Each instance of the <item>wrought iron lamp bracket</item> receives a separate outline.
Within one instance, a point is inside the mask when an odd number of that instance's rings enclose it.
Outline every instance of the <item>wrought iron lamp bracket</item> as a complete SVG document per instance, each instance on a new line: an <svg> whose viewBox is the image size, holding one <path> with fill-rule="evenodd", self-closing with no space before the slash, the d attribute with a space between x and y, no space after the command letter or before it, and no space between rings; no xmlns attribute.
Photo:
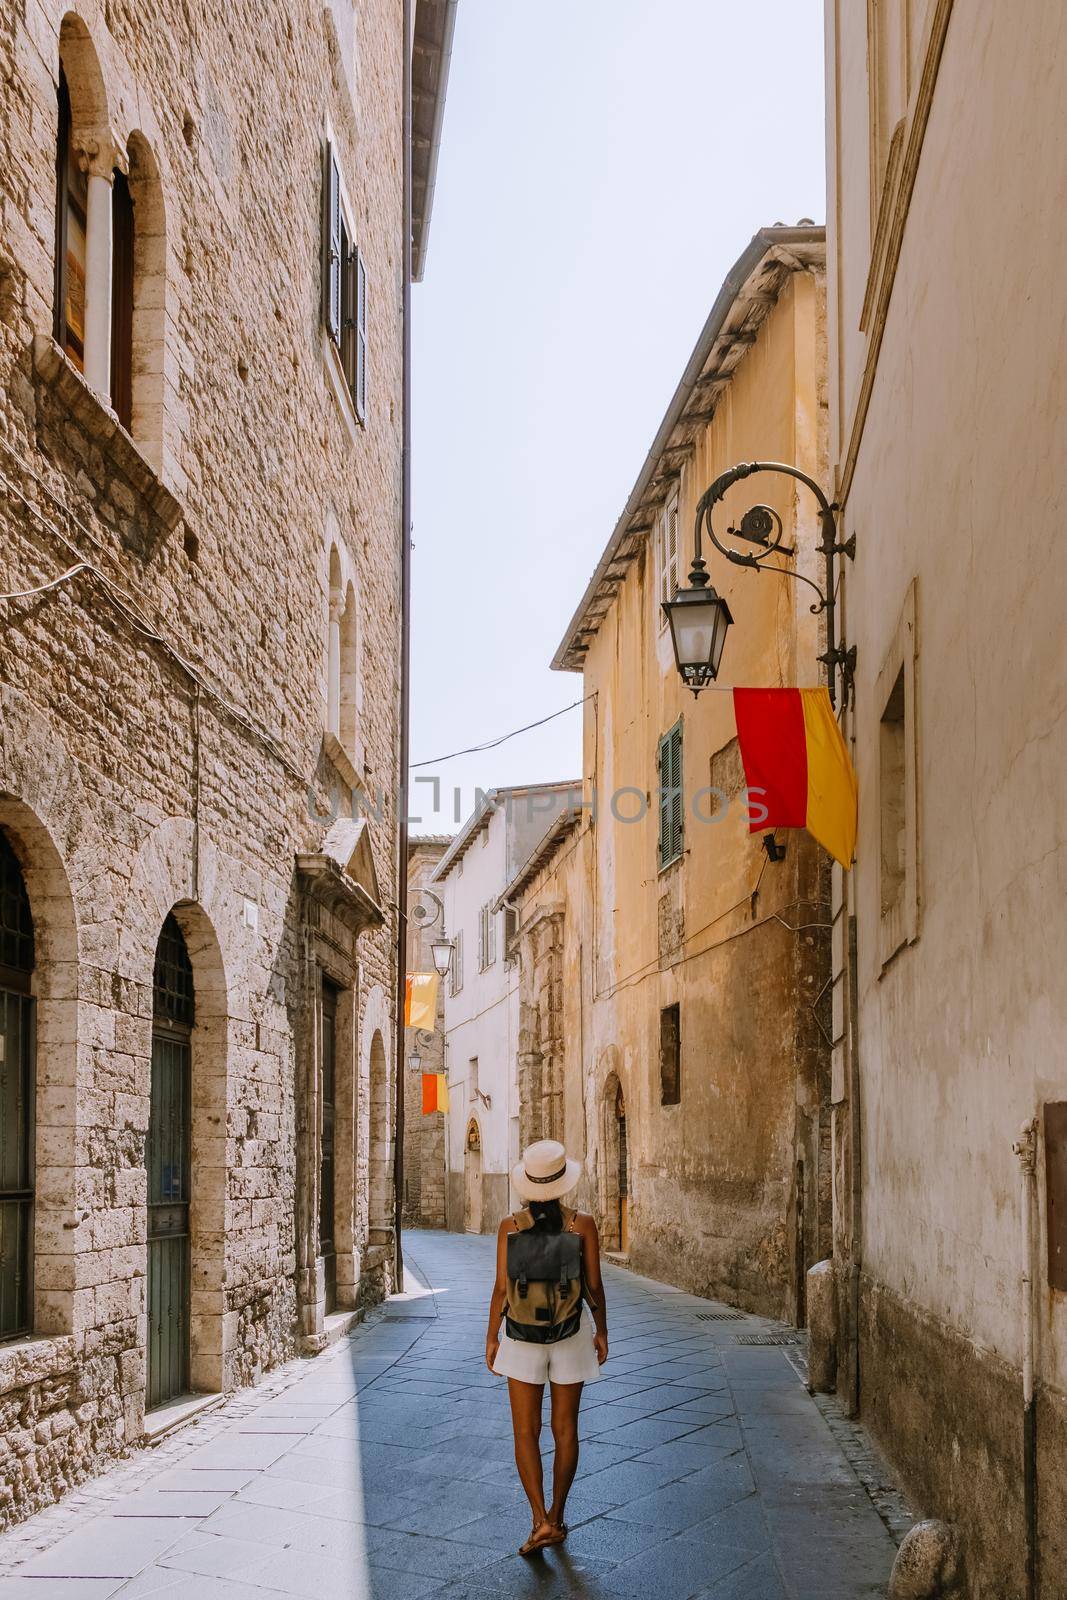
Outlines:
<svg viewBox="0 0 1067 1600"><path fill-rule="evenodd" d="M840 541L837 526L838 505L828 499L818 482L800 469L784 462L756 462L740 463L719 476L701 496L696 509L691 583L706 584L706 565L702 558L702 531L705 526L711 543L730 563L756 571L771 570L812 588L818 598L810 607L812 615L826 615L827 650L817 658L826 666L831 703L836 706L837 675L840 671L844 705L851 700L857 651L836 638L836 557L843 556L855 560L856 536ZM822 536L819 548L825 563L825 588L821 588L805 575L770 559L776 555L795 557L796 549L785 544L782 517L771 507L759 503L748 510L737 525L727 528L724 535L762 547L759 555L741 551L724 544L713 524L713 510L735 484L763 471L789 476L808 487L818 502Z"/></svg>

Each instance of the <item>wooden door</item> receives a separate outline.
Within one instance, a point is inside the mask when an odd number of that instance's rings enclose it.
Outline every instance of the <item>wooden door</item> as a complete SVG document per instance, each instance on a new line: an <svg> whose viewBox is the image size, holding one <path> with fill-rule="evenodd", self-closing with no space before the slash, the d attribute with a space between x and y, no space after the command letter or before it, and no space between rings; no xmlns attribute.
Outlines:
<svg viewBox="0 0 1067 1600"><path fill-rule="evenodd" d="M465 1157L465 1230L471 1233L480 1233L482 1229L482 1155L479 1128L473 1121L468 1130Z"/></svg>
<svg viewBox="0 0 1067 1600"><path fill-rule="evenodd" d="M628 1157L626 1112L621 1085L617 1093L615 1110L617 1130L618 1172L618 1227L620 1252L624 1254L628 1252Z"/></svg>

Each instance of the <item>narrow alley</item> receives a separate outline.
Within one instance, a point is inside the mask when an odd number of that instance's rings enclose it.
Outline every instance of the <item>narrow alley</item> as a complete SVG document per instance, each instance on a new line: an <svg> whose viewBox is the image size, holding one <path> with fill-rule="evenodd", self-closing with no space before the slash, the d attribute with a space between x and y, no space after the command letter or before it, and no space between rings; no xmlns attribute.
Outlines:
<svg viewBox="0 0 1067 1600"><path fill-rule="evenodd" d="M645 1597L649 1600L857 1600L884 1595L897 1544L852 1465L839 1436L804 1388L782 1328L612 1267L607 1268L611 1352L604 1379L584 1391L580 1472L568 1506L567 1545L526 1561L515 1554L530 1522L512 1464L509 1415L502 1384L484 1366L485 1310L494 1250L490 1237L417 1232L405 1236L409 1288L316 1360L290 1362L253 1391L244 1391L10 1532L4 1544L0 1600L260 1600L278 1594L317 1600L415 1600L421 1596Z"/></svg>

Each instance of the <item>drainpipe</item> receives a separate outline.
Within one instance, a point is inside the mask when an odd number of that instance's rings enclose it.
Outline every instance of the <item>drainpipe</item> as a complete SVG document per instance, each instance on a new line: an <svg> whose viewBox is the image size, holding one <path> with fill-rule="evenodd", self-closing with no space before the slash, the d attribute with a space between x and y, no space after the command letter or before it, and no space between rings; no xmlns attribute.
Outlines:
<svg viewBox="0 0 1067 1600"><path fill-rule="evenodd" d="M858 944L856 915L848 916L847 937L849 1032L849 1140L851 1173L850 1200L852 1241L848 1289L849 1294L846 1409L851 1417L858 1416L860 1408L859 1332L862 1253L862 1145L861 1086L858 1034ZM848 907L848 887L844 891L843 909Z"/></svg>
<svg viewBox="0 0 1067 1600"><path fill-rule="evenodd" d="M1024 1512L1027 1546L1026 1569L1026 1598L1033 1600L1037 1592L1037 1487L1036 1422L1034 1386L1033 1239L1033 1202L1036 1162L1037 1123L1034 1119L1023 1126L1012 1148L1020 1163L1021 1274L1020 1278L1023 1318L1023 1346L1022 1369L1024 1478Z"/></svg>
<svg viewBox="0 0 1067 1600"><path fill-rule="evenodd" d="M412 92L413 0L403 0L403 92L402 115L403 179L402 298L402 478L400 544L401 564L400 716L397 802L399 807L396 964L397 984L396 990L394 1199L395 1285L398 1292L403 1290L402 1216L404 1183L405 1011L407 948L407 903L409 719L410 690L411 528L411 316L412 228Z"/></svg>

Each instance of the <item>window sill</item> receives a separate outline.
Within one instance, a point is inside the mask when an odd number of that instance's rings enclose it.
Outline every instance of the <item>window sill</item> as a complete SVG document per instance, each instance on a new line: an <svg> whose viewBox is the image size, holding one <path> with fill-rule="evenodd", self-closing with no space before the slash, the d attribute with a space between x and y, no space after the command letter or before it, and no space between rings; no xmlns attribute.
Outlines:
<svg viewBox="0 0 1067 1600"><path fill-rule="evenodd" d="M32 1333L0 1345L0 1395L46 1380L70 1371L76 1363L75 1339L72 1334L44 1335Z"/></svg>
<svg viewBox="0 0 1067 1600"><path fill-rule="evenodd" d="M164 483L109 406L104 404L51 336L38 333L33 341L33 364L39 387L53 393L89 438L105 452L115 469L148 513L155 529L146 530L140 518L130 519L121 507L118 515L110 518L107 513L108 484L91 484L106 520L119 522L124 544L147 556L161 537L173 531L184 515L181 503ZM89 487L84 472L79 474L80 482Z"/></svg>
<svg viewBox="0 0 1067 1600"><path fill-rule="evenodd" d="M361 422L356 411L355 404L345 378L340 355L332 339L323 330L323 358L330 384L353 444L358 438L360 433L365 427L365 421Z"/></svg>

